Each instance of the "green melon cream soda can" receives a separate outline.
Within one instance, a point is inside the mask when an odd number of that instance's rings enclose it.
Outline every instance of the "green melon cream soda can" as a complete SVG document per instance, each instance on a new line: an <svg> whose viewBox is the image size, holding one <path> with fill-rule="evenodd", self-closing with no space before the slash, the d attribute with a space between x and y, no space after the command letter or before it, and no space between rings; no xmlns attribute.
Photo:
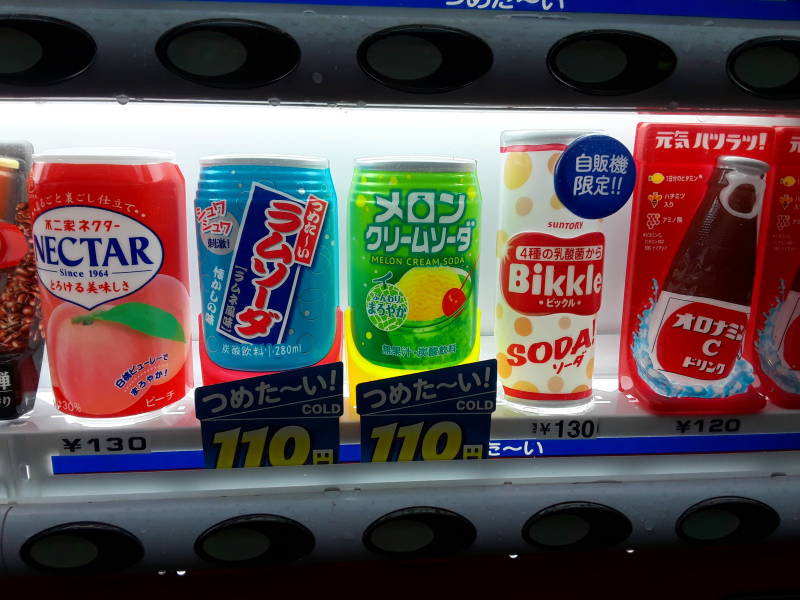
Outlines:
<svg viewBox="0 0 800 600"><path fill-rule="evenodd" d="M463 159L412 157L408 158L374 158L357 160L350 196L348 225L350 277L349 282L349 354L357 354L349 364L351 382L394 376L385 369L423 370L451 366L477 355L477 310L480 198L475 161Z"/></svg>

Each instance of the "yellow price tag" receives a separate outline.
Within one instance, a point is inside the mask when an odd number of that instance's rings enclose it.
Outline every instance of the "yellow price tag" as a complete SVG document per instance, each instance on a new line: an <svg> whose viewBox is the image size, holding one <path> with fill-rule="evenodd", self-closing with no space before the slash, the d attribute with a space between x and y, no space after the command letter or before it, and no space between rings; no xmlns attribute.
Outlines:
<svg viewBox="0 0 800 600"><path fill-rule="evenodd" d="M306 464L311 454L311 437L309 431L304 427L296 425L289 425L278 428L272 428L268 426L242 432L242 427L216 432L213 437L212 442L218 449L216 465L217 469L233 468L238 454L244 450L244 467L276 466L293 466ZM267 462L263 463L266 455Z"/></svg>
<svg viewBox="0 0 800 600"><path fill-rule="evenodd" d="M451 421L439 421L434 423L421 422L401 426L396 422L374 427L370 434L370 438L375 441L371 462L388 462L398 444L397 461L413 461L418 456L423 460L452 460L457 458L462 449L463 435L461 424Z"/></svg>

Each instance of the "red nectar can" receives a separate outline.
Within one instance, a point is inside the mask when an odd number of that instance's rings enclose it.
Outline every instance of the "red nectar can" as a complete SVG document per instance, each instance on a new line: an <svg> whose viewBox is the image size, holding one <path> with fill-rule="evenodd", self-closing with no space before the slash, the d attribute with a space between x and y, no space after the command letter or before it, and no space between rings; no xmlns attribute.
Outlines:
<svg viewBox="0 0 800 600"><path fill-rule="evenodd" d="M125 417L155 411L183 398L192 385L191 340L184 180L171 152L111 148L63 150L36 155L29 179L29 196L33 220L32 235L42 299L45 334L56 406L61 412L81 417L100 418Z"/></svg>

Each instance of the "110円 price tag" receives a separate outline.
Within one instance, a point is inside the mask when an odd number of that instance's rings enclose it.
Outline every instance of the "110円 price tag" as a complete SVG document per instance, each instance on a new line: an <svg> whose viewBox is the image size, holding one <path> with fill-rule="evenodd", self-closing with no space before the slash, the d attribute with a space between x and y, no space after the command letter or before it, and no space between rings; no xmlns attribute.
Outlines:
<svg viewBox="0 0 800 600"><path fill-rule="evenodd" d="M361 417L361 462L473 459L485 458L488 453L491 414L496 408L497 362L493 359L484 361L359 384L356 388L357 411Z"/></svg>
<svg viewBox="0 0 800 600"><path fill-rule="evenodd" d="M226 468L320 464L331 464L339 461L339 418L343 412L343 365L339 362L201 387L196 390L195 399L196 416L200 420L206 468Z"/></svg>

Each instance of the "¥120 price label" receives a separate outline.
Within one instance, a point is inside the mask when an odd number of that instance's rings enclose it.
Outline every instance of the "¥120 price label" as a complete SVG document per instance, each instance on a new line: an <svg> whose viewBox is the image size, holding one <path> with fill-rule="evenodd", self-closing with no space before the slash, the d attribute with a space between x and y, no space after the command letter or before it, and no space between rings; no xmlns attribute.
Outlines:
<svg viewBox="0 0 800 600"><path fill-rule="evenodd" d="M680 434L725 434L740 433L742 424L740 418L684 418L675 421L675 431Z"/></svg>
<svg viewBox="0 0 800 600"><path fill-rule="evenodd" d="M198 388L195 397L196 413L201 425L206 468L230 468L319 464L331 464L339 461L339 419L343 411L342 363L328 364Z"/></svg>
<svg viewBox="0 0 800 600"><path fill-rule="evenodd" d="M359 384L356 389L357 410L361 416L361 462L380 462L434 460L477 459L487 457L491 415L496 405L496 359Z"/></svg>

